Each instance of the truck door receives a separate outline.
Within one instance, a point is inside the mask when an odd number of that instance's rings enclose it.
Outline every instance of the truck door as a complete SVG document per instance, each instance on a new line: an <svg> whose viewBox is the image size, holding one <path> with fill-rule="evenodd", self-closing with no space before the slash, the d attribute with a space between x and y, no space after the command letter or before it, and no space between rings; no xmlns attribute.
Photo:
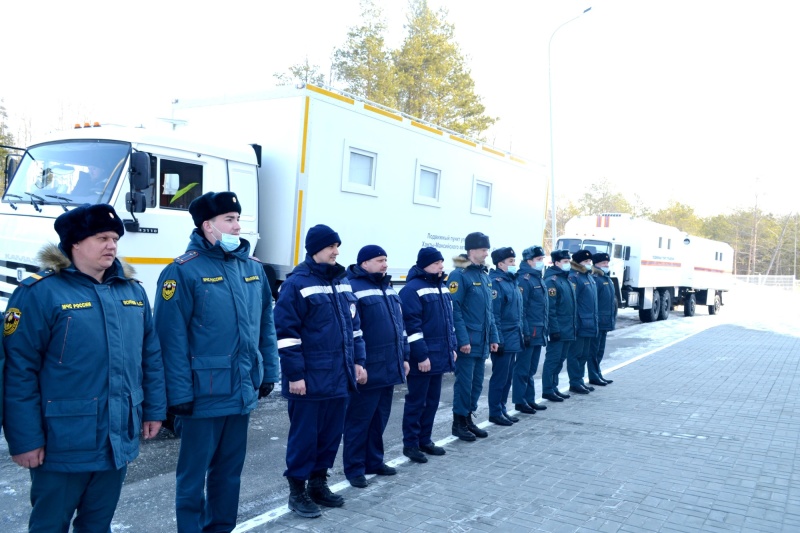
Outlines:
<svg viewBox="0 0 800 533"><path fill-rule="evenodd" d="M255 249L259 237L258 232L258 194L257 171L256 166L228 160L229 189L237 194L242 204L242 212L240 217L241 237L249 241L251 246L251 251Z"/></svg>

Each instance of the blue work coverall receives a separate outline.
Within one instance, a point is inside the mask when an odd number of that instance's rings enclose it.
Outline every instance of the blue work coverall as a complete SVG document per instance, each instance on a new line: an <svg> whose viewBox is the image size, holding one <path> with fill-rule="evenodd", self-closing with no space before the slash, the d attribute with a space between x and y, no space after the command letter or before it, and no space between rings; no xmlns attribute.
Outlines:
<svg viewBox="0 0 800 533"><path fill-rule="evenodd" d="M399 296L391 284L391 276L380 273L368 273L358 265L352 265L347 272L347 278L358 301L357 308L366 354L367 383L358 386L358 390L351 392L346 412L343 445L343 463L345 476L350 479L379 471L384 463L384 449L382 436L390 416L395 385L405 382L404 362L408 360L408 345Z"/></svg>
<svg viewBox="0 0 800 533"><path fill-rule="evenodd" d="M456 363L453 409L454 415L467 416L477 410L478 402L482 391L485 372L485 361L489 356L490 344L498 343L499 338L495 324L492 303L492 285L485 266L471 263L465 254L453 258L457 268L450 273L446 281L453 303L454 323L458 347L470 345L472 349L468 355L459 351Z"/></svg>
<svg viewBox="0 0 800 533"><path fill-rule="evenodd" d="M458 348L455 334L451 296L443 281L443 275L431 274L415 265L409 270L405 286L399 291L410 351L410 370L407 380L408 393L406 394L402 427L404 447L415 448L432 444L432 429L441 394L442 375L453 371L455 367L454 354ZM430 370L426 372L419 371L419 363L430 360Z"/></svg>
<svg viewBox="0 0 800 533"><path fill-rule="evenodd" d="M575 290L573 285L568 278L568 273L557 267L551 266L545 271L544 278L548 293L548 314L549 340L545 354L545 360L542 371L542 384L543 394L554 394L558 387L558 376L568 355L571 346L575 339L577 318ZM559 336L558 340L554 340L554 335Z"/></svg>
<svg viewBox="0 0 800 533"><path fill-rule="evenodd" d="M527 343L517 357L513 378L512 400L514 404L523 404L534 405L536 396L534 380L540 359L542 347L547 345L549 301L541 270L535 269L529 265L527 261L523 261L518 272L517 281L521 293L523 304L522 324L523 340L528 339Z"/></svg>
<svg viewBox="0 0 800 533"><path fill-rule="evenodd" d="M44 463L32 470L30 531L66 531L77 509L73 525L77 531L108 531L117 503L128 464L138 456L142 422L163 420L166 416L164 372L160 350L146 293L129 268L117 260L107 269L102 282L77 270L60 247L48 245L40 254L45 270L23 280L9 300L4 322L5 374L5 434L11 455L18 455L44 447Z"/></svg>
<svg viewBox="0 0 800 533"><path fill-rule="evenodd" d="M165 362L169 406L194 402L191 416L177 416L176 427L182 438L176 473L176 515L178 532L232 529L236 523L241 472L245 461L249 414L257 405L259 387L262 383L275 383L278 379L277 344L273 320L271 290L261 263L249 257L250 245L245 239L234 252L226 252L218 242L212 245L197 228L191 234L187 251L164 269L159 278L154 317Z"/></svg>
<svg viewBox="0 0 800 533"><path fill-rule="evenodd" d="M346 272L342 266L316 262L307 254L305 261L297 265L281 286L275 309L275 319L282 376L282 395L288 399L288 412L290 421L284 477L308 481L312 474L327 470L333 466L343 432L347 400L351 391L356 390L355 363L365 367L366 356L357 308L357 299L350 284L342 280ZM306 395L292 394L289 389L289 382L305 380Z"/></svg>

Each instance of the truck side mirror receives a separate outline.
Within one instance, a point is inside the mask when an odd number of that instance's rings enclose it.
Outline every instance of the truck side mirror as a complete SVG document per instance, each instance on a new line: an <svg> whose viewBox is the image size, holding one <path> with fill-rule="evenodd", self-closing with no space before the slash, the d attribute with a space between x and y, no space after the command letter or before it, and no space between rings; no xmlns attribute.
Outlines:
<svg viewBox="0 0 800 533"><path fill-rule="evenodd" d="M126 193L126 208L129 212L134 213L141 213L145 212L146 208L146 197L144 193L140 192L132 192Z"/></svg>
<svg viewBox="0 0 800 533"><path fill-rule="evenodd" d="M150 157L148 153L144 152L134 152L131 156L130 173L130 177L132 188L137 191L140 191L148 188L150 184Z"/></svg>
<svg viewBox="0 0 800 533"><path fill-rule="evenodd" d="M13 176L16 172L19 165L19 157L10 154L6 156L5 175L5 185L7 186Z"/></svg>

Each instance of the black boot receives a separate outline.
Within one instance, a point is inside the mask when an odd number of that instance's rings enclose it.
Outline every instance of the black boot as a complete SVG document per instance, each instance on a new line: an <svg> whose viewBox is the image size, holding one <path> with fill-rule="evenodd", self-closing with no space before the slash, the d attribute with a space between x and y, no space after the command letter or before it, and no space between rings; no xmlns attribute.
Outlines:
<svg viewBox="0 0 800 533"><path fill-rule="evenodd" d="M305 480L293 478L287 478L290 486L290 494L288 504L289 509L293 511L302 517L313 518L321 516L321 511L317 504L312 501L306 490L306 484Z"/></svg>
<svg viewBox="0 0 800 533"><path fill-rule="evenodd" d="M331 492L327 484L327 470L312 472L308 485L308 492L310 497L316 504L328 507L340 507L345 503L342 497Z"/></svg>
<svg viewBox="0 0 800 533"><path fill-rule="evenodd" d="M472 413L469 413L465 418L467 429L477 437L480 438L484 438L488 437L488 432L480 428L473 422L472 417Z"/></svg>
<svg viewBox="0 0 800 533"><path fill-rule="evenodd" d="M466 424L465 417L454 413L453 416L452 435L457 437L462 440L470 442L475 441L476 437L467 429Z"/></svg>

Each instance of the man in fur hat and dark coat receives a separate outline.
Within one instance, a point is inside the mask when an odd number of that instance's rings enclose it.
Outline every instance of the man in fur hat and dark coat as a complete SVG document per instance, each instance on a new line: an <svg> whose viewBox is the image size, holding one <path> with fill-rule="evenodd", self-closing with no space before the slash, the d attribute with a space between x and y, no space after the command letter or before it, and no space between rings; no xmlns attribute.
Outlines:
<svg viewBox="0 0 800 533"><path fill-rule="evenodd" d="M31 470L31 506L30 531L67 531L71 523L76 531L109 531L129 462L138 457L140 432L147 439L156 436L166 415L165 386L161 354L146 293L133 276L133 271L117 259L117 242L124 233L124 226L111 205L86 205L61 214L54 223L61 244L45 246L38 256L44 270L23 280L10 298L4 321L4 346L7 356L5 372L5 434L14 463Z"/></svg>
<svg viewBox="0 0 800 533"><path fill-rule="evenodd" d="M474 441L476 437L483 438L488 437L488 432L478 427L471 418L476 410L483 386L486 360L491 352L496 352L500 343L494 317L492 301L492 285L485 262L490 246L489 237L479 231L467 235L465 242L466 253L453 258L456 268L449 275L446 282L453 301L453 316L459 352L456 362L453 408L454 419L451 433L464 441Z"/></svg>

